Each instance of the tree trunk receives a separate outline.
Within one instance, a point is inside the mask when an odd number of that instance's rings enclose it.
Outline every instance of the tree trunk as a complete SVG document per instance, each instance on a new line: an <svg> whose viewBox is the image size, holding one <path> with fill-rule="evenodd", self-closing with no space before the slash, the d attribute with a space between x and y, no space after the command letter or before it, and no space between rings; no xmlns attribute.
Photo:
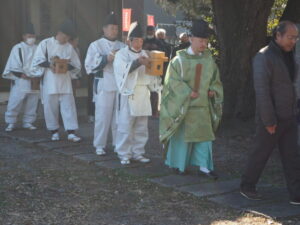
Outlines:
<svg viewBox="0 0 300 225"><path fill-rule="evenodd" d="M289 20L295 23L300 23L300 1L298 0L289 0L286 7L280 20L282 21L285 20Z"/></svg>
<svg viewBox="0 0 300 225"><path fill-rule="evenodd" d="M268 18L274 0L216 0L212 0L215 21L217 28L217 36L220 47L220 65L221 77L223 82L225 98L224 103L224 118L231 118L237 116L242 119L246 119L254 115L255 104L252 74L252 59L258 50L266 44L266 30Z"/></svg>

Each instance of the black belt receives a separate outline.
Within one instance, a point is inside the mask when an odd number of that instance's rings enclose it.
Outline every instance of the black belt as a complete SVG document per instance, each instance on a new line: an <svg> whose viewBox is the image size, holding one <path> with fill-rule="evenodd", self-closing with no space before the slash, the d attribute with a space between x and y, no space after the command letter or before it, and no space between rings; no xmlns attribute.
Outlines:
<svg viewBox="0 0 300 225"><path fill-rule="evenodd" d="M101 70L95 73L93 73L94 77L97 78L103 78L103 70Z"/></svg>

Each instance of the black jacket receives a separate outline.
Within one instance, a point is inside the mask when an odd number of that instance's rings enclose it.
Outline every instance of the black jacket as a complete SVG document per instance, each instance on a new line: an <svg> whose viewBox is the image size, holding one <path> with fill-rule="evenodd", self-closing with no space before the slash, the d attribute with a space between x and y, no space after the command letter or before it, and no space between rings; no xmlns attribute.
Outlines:
<svg viewBox="0 0 300 225"><path fill-rule="evenodd" d="M279 121L291 119L296 115L296 93L292 78L296 79L297 70L295 66L294 74L290 74L288 63L286 63L283 52L275 42L271 41L269 45L259 51L254 58L253 67L254 85L256 97L256 113L257 121L262 122L264 126L269 126L277 124ZM294 58L292 58L293 62L289 64L296 65Z"/></svg>
<svg viewBox="0 0 300 225"><path fill-rule="evenodd" d="M163 39L157 39L158 43L158 50L161 51L165 52L165 56L169 58L171 54L171 45L168 43Z"/></svg>
<svg viewBox="0 0 300 225"><path fill-rule="evenodd" d="M180 43L180 44L173 48L171 55L170 59L171 57L171 59L175 57L176 56L176 52L180 50L188 48L190 46L190 42L183 42L185 43Z"/></svg>
<svg viewBox="0 0 300 225"><path fill-rule="evenodd" d="M158 41L155 37L150 39L148 38L147 37L144 41L143 45L143 49L146 50L152 51L153 50L157 50L159 49L159 45Z"/></svg>

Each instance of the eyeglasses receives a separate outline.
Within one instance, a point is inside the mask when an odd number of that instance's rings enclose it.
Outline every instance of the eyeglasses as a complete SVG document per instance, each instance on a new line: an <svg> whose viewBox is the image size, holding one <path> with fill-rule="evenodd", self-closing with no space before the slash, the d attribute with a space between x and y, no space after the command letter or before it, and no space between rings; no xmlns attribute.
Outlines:
<svg viewBox="0 0 300 225"><path fill-rule="evenodd" d="M299 36L297 36L287 35L287 37L286 35L287 39L295 41L298 41L299 40Z"/></svg>

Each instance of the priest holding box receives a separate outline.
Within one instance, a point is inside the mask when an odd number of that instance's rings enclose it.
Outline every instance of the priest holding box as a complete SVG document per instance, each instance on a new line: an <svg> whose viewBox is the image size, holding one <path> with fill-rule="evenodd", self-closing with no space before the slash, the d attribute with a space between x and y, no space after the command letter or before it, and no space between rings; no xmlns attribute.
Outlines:
<svg viewBox="0 0 300 225"><path fill-rule="evenodd" d="M151 63L146 52L142 50L143 42L143 35L141 27L137 22L131 24L128 34L129 45L116 53L114 64L115 77L119 92L117 114L117 128L116 151L123 165L129 164L131 159L144 163L151 161L144 156L145 152L145 146L148 139L148 116L152 116L152 112L150 100L150 91L161 92L161 80L160 76L153 76L146 74L146 67L150 67Z"/></svg>
<svg viewBox="0 0 300 225"><path fill-rule="evenodd" d="M125 44L117 40L119 31L119 28L117 16L112 11L106 18L104 22L103 29L104 36L90 44L85 61L85 67L88 74L94 77L94 90L95 112L95 118L94 137L93 144L96 149L96 155L105 155L106 151L108 135L111 129L112 137L112 145L115 146L116 133L117 129L116 122L116 112L117 90L113 66L113 62L115 57L115 53L122 48L125 47Z"/></svg>
<svg viewBox="0 0 300 225"><path fill-rule="evenodd" d="M3 78L11 80L11 88L7 108L5 115L5 121L8 125L6 129L7 132L13 131L16 128L17 118L23 108L24 109L23 120L23 127L30 130L34 130L37 128L32 124L35 122L37 115L37 110L39 98L39 92L35 89L35 84L39 84L39 81L33 78L30 78L30 67L36 47L37 47L35 43L36 39L34 28L32 23L28 23L23 31L23 41L14 46L12 49L3 74Z"/></svg>
<svg viewBox="0 0 300 225"><path fill-rule="evenodd" d="M68 42L70 38L75 36L75 29L71 20L66 20L59 28L55 36L43 40L38 46L33 59L31 67L32 69L32 75L35 77L42 77L42 88L41 92L42 96L42 102L44 106L44 112L47 129L51 131L52 135L51 140L54 141L60 140L59 131L59 111L61 114L64 125L64 127L68 134L68 140L74 142L78 142L82 139L75 134L75 130L78 129L77 112L72 87L71 79L78 79L77 75L81 68L81 64L78 56L71 44Z"/></svg>
<svg viewBox="0 0 300 225"><path fill-rule="evenodd" d="M164 145L167 151L165 164L180 174L183 174L188 166L192 165L200 167L200 172L214 179L218 178L217 174L213 171L212 148L212 142L215 138L215 132L221 117L222 111L223 93L222 84L219 77L219 71L210 52L207 48L208 43L209 29L208 24L202 20L197 20L193 22L190 41L192 46L177 52L177 55L170 63L167 70L162 96L160 116L160 140Z"/></svg>

